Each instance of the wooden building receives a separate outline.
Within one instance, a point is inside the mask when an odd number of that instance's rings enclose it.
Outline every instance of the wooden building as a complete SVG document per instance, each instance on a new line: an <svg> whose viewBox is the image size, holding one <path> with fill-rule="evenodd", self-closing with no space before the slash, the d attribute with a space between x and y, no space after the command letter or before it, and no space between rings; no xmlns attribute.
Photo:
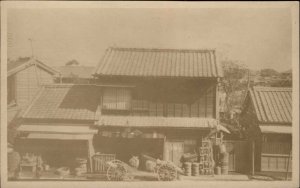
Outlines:
<svg viewBox="0 0 300 188"><path fill-rule="evenodd" d="M29 58L20 58L15 61L9 61L7 67L7 93L8 91L7 97L7 101L8 105L14 103L21 107L26 106L35 96L43 84L49 84L54 83L54 76L59 73L40 61L36 59L28 57Z"/></svg>
<svg viewBox="0 0 300 188"><path fill-rule="evenodd" d="M20 133L19 137L16 140L15 148L22 155L26 153L40 154L45 162L52 167L59 167L68 165L77 158L84 158L89 159L94 153L94 151L92 143L94 135L98 132L94 127L96 120L99 119L99 114L100 92L99 87L88 85L60 84L54 84L50 85L45 85L31 103L25 110L21 118L21 122L17 129Z"/></svg>
<svg viewBox="0 0 300 188"><path fill-rule="evenodd" d="M14 127L16 123L17 118L22 110L28 105L37 94L44 84L49 84L54 83L54 77L58 72L36 59L28 57L20 58L14 61L8 61L7 68L7 103L8 107L7 112L8 135L8 142L13 143L16 132L15 133Z"/></svg>
<svg viewBox="0 0 300 188"><path fill-rule="evenodd" d="M116 153L118 158L127 161L131 156L145 153L154 157L172 161L176 164L180 165L180 158L185 153L194 153L201 142L214 129L221 127L218 123L218 94L217 85L220 78L223 74L221 69L217 61L215 51L211 50L158 49L124 48L109 48L98 65L94 74L96 82L95 84L101 87L102 96L101 101L101 114L98 122L99 132L99 136L95 141L95 147L96 151L111 153Z"/></svg>
<svg viewBox="0 0 300 188"><path fill-rule="evenodd" d="M291 172L292 164L290 159L290 155L292 151L292 88L266 87L254 87L248 91L243 107L243 110L241 114L241 125L245 127L250 141L254 142L254 161L255 171L267 171L286 172L288 168Z"/></svg>

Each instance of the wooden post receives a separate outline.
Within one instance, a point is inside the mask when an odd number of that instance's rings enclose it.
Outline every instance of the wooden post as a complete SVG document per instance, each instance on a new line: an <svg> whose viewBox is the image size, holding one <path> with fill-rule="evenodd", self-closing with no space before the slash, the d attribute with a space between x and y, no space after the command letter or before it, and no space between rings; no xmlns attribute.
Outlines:
<svg viewBox="0 0 300 188"><path fill-rule="evenodd" d="M287 164L286 175L286 181L288 178L289 167L290 165L291 155L292 151L290 151Z"/></svg>
<svg viewBox="0 0 300 188"><path fill-rule="evenodd" d="M250 174L254 175L255 173L255 142L253 139L252 144L252 173Z"/></svg>
<svg viewBox="0 0 300 188"><path fill-rule="evenodd" d="M166 136L164 136L163 143L163 160L167 160L167 156L166 155L167 151L166 142Z"/></svg>
<svg viewBox="0 0 300 188"><path fill-rule="evenodd" d="M219 79L218 77L215 91L215 99L216 97L215 106L215 116L218 121L219 117L219 90L218 92L219 86Z"/></svg>
<svg viewBox="0 0 300 188"><path fill-rule="evenodd" d="M92 156L95 154L92 142L92 139L88 139L87 144L88 142L88 155L89 165L89 169L92 174L93 171L92 160Z"/></svg>

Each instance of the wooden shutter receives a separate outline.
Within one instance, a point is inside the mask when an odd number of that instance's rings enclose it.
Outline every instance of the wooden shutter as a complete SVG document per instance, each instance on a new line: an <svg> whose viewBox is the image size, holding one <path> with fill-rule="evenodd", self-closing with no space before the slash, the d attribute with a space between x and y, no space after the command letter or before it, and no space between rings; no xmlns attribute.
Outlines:
<svg viewBox="0 0 300 188"><path fill-rule="evenodd" d="M103 94L103 107L104 109L119 110L128 110L130 109L131 95L130 90L125 88L105 88Z"/></svg>

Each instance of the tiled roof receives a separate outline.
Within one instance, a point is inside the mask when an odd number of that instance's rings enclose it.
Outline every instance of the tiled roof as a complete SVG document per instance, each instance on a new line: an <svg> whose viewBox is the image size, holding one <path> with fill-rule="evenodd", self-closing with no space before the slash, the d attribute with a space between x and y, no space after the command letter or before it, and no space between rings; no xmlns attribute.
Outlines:
<svg viewBox="0 0 300 188"><path fill-rule="evenodd" d="M103 75L124 76L155 77L222 77L223 73L216 59L215 50L190 50L168 49L154 49L132 48L109 48L104 55L104 56L96 68L95 75L99 76Z"/></svg>
<svg viewBox="0 0 300 188"><path fill-rule="evenodd" d="M218 122L216 119L210 118L194 118L172 117L153 117L143 116L145 117L139 116L100 116L98 123L99 126L120 127L145 127L152 128L156 127L165 128L213 128L218 126Z"/></svg>
<svg viewBox="0 0 300 188"><path fill-rule="evenodd" d="M264 123L274 123L291 124L292 120L292 90L291 88L269 87L254 87L254 88L250 90L250 95L253 102L256 114L259 121L259 122Z"/></svg>
<svg viewBox="0 0 300 188"><path fill-rule="evenodd" d="M95 120L97 117L98 107L100 100L100 96L99 87L94 86L90 85L71 85L51 85L45 86L35 99L33 100L32 104L28 107L23 115L23 118L38 119L51 119L84 120Z"/></svg>
<svg viewBox="0 0 300 188"><path fill-rule="evenodd" d="M23 57L25 58L20 58L16 60L12 61L8 61L7 68L7 76L9 76L16 73L17 72L24 69L29 66L36 65L42 68L50 73L54 75L59 73L56 70L50 67L38 60L33 58L27 57Z"/></svg>
<svg viewBox="0 0 300 188"><path fill-rule="evenodd" d="M92 78L93 70L94 72L95 67L87 66L61 66L57 67L52 67L57 70L63 78L70 78L75 76L79 78Z"/></svg>

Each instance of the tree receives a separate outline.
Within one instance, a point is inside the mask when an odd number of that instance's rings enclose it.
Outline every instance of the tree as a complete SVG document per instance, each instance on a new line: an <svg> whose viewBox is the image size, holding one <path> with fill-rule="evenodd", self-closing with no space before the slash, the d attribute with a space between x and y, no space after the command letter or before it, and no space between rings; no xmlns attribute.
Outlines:
<svg viewBox="0 0 300 188"><path fill-rule="evenodd" d="M263 69L260 71L260 75L263 77L270 77L279 75L279 74L276 70L272 69Z"/></svg>
<svg viewBox="0 0 300 188"><path fill-rule="evenodd" d="M73 59L73 60L68 61L65 65L68 66L79 65L79 62L78 61Z"/></svg>
<svg viewBox="0 0 300 188"><path fill-rule="evenodd" d="M225 97L224 101L225 105L224 111L224 115L221 120L221 121L232 124L233 123L237 125L238 125L238 120L233 120L234 122L230 118L230 114L232 110L236 110L236 108L241 106L243 97L246 93L247 89L247 83L240 82L241 79L247 77L249 71L245 66L239 65L242 63L229 60L230 61L223 61L222 63L224 74L224 76L221 82L222 91L225 93Z"/></svg>

